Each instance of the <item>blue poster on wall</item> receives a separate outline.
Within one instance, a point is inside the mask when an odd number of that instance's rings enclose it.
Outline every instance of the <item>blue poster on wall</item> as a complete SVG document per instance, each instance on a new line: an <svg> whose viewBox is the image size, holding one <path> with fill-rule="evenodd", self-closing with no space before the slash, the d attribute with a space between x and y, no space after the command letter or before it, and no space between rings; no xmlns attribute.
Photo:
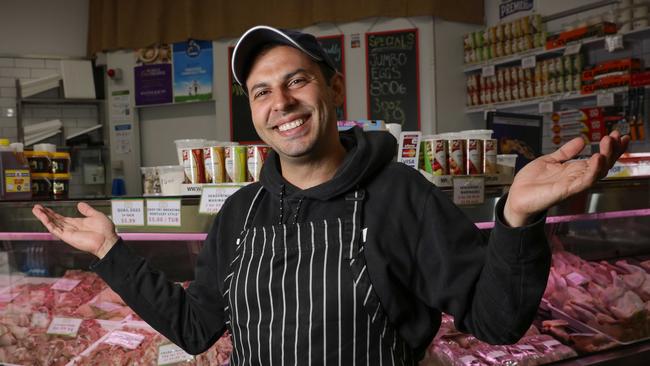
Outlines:
<svg viewBox="0 0 650 366"><path fill-rule="evenodd" d="M204 41L190 40L186 42L174 43L173 48L174 90L174 102L180 102L207 100L212 99L213 72L213 54L212 41Z"/></svg>

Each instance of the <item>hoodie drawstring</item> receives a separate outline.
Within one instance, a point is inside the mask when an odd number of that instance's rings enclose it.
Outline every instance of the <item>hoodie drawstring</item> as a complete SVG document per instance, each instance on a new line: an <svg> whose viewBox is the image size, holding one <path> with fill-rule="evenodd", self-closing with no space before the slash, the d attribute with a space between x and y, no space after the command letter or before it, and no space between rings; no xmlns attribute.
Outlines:
<svg viewBox="0 0 650 366"><path fill-rule="evenodd" d="M286 185L282 184L279 196L280 200L280 208L279 221L279 225L282 225L284 220L284 208L283 210L284 202L285 186ZM297 224L298 216L304 197L300 197L295 212L293 220L293 224Z"/></svg>

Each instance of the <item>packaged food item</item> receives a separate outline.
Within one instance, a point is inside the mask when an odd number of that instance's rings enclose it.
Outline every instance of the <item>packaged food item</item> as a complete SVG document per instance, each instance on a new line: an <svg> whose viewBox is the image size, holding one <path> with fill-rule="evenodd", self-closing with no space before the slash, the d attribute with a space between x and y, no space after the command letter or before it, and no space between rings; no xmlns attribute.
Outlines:
<svg viewBox="0 0 650 366"><path fill-rule="evenodd" d="M467 151L466 156L467 166L466 174L483 174L483 140L476 138L469 138L466 143Z"/></svg>
<svg viewBox="0 0 650 366"><path fill-rule="evenodd" d="M448 163L448 155L447 157L448 147L447 140L442 139L438 136L432 136L432 138L424 140L424 148L425 170L434 175L445 175L449 174Z"/></svg>
<svg viewBox="0 0 650 366"><path fill-rule="evenodd" d="M157 169L160 181L160 191L163 196L173 196L180 195L181 191L181 186L184 181L184 167L179 165L173 166L161 166L157 167Z"/></svg>
<svg viewBox="0 0 650 366"><path fill-rule="evenodd" d="M69 152L56 152L51 154L51 165L53 174L59 174L70 173L70 160L71 160Z"/></svg>
<svg viewBox="0 0 650 366"><path fill-rule="evenodd" d="M483 151L484 163L483 170L484 174L498 174L497 165L497 139L487 139L483 141Z"/></svg>
<svg viewBox="0 0 650 366"><path fill-rule="evenodd" d="M159 195L161 192L161 186L157 167L141 167L143 190L143 195Z"/></svg>
<svg viewBox="0 0 650 366"><path fill-rule="evenodd" d="M27 199L31 199L31 179L30 175L29 164L21 152L17 152L11 147L8 139L0 139L0 199L13 199L18 200Z"/></svg>
<svg viewBox="0 0 650 366"><path fill-rule="evenodd" d="M32 173L51 173L51 164L50 153L43 151L25 151L24 154L28 162Z"/></svg>
<svg viewBox="0 0 650 366"><path fill-rule="evenodd" d="M225 147L225 165L228 178L228 182L241 183L248 181L247 152L246 146L231 145Z"/></svg>
<svg viewBox="0 0 650 366"><path fill-rule="evenodd" d="M52 174L52 197L55 199L67 199L69 194L69 190L70 174L68 173L60 173L56 174Z"/></svg>
<svg viewBox="0 0 650 366"><path fill-rule="evenodd" d="M52 177L51 173L31 173L31 183L32 197L36 199L47 199L51 197L52 193Z"/></svg>
<svg viewBox="0 0 650 366"><path fill-rule="evenodd" d="M250 181L259 181L261 169L264 162L268 154L270 147L266 145L248 145L247 148L247 159L248 177Z"/></svg>
<svg viewBox="0 0 650 366"><path fill-rule="evenodd" d="M203 151L205 142L196 142L194 143L190 143L181 150L182 156L182 166L184 167L185 175L184 183L189 184L196 184L205 183L205 167L203 155Z"/></svg>
<svg viewBox="0 0 650 366"><path fill-rule="evenodd" d="M215 141L211 142L208 142L204 148L204 158L206 183L223 183L227 181L227 176L225 166L225 150L224 146Z"/></svg>
<svg viewBox="0 0 650 366"><path fill-rule="evenodd" d="M467 140L455 135L451 135L448 144L448 157L449 175L466 175L466 144Z"/></svg>

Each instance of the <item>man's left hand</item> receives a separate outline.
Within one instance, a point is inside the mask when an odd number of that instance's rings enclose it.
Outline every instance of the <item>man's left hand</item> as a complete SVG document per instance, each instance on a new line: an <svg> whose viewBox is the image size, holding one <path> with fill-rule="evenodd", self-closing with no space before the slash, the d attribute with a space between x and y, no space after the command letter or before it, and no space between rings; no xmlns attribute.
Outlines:
<svg viewBox="0 0 650 366"><path fill-rule="evenodd" d="M589 159L585 160L568 161L576 156L583 149L585 144L582 138L576 138L568 142L553 153L542 156L532 161L519 171L515 177L504 208L504 216L506 223L512 227L524 226L534 216L561 201L592 186L599 179L603 178L621 155L627 148L629 141L629 136L621 136L617 130L600 140L600 153L593 154Z"/></svg>

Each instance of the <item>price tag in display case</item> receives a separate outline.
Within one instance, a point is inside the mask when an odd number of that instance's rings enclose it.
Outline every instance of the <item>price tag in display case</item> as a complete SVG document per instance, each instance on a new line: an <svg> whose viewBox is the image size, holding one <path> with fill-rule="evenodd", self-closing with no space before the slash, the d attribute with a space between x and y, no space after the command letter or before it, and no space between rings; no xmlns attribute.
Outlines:
<svg viewBox="0 0 650 366"><path fill-rule="evenodd" d="M536 58L534 55L532 56L525 57L521 59L521 67L525 69L530 68L535 68L536 64Z"/></svg>
<svg viewBox="0 0 650 366"><path fill-rule="evenodd" d="M147 213L147 226L168 227L181 227L181 199L147 199L146 211Z"/></svg>
<svg viewBox="0 0 650 366"><path fill-rule="evenodd" d="M624 48L623 38L623 34L617 34L615 35L610 35L605 37L605 47L610 53L620 49Z"/></svg>
<svg viewBox="0 0 650 366"><path fill-rule="evenodd" d="M169 365L175 365L179 363L192 361L194 357L188 354L176 345L170 343L159 346L158 351L158 359L157 364L158 366Z"/></svg>
<svg viewBox="0 0 650 366"><path fill-rule="evenodd" d="M61 335L73 337L77 335L79 328L83 320L74 318L54 317L51 322L46 332L48 334L57 335Z"/></svg>
<svg viewBox="0 0 650 366"><path fill-rule="evenodd" d="M457 205L476 205L484 203L485 193L485 178L482 176L455 176L453 179L453 202Z"/></svg>
<svg viewBox="0 0 650 366"><path fill-rule="evenodd" d="M494 65L490 65L488 66L484 66L481 73L483 77L495 76L495 67Z"/></svg>
<svg viewBox="0 0 650 366"><path fill-rule="evenodd" d="M602 107L613 106L614 104L614 94L612 93L598 93L597 96L597 106Z"/></svg>
<svg viewBox="0 0 650 366"><path fill-rule="evenodd" d="M117 226L144 226L144 201L140 199L113 199L111 202L112 217L113 223Z"/></svg>
<svg viewBox="0 0 650 366"><path fill-rule="evenodd" d="M221 208L227 198L243 186L244 185L215 185L213 186L204 186L201 196L199 207L199 213L204 214L216 214Z"/></svg>
<svg viewBox="0 0 650 366"><path fill-rule="evenodd" d="M539 103L538 110L540 114L551 113L553 112L553 101L545 101Z"/></svg>
<svg viewBox="0 0 650 366"><path fill-rule="evenodd" d="M577 43L568 44L566 45L564 53L565 56L569 55L573 55L579 53L581 49L582 43L580 42L575 42Z"/></svg>

